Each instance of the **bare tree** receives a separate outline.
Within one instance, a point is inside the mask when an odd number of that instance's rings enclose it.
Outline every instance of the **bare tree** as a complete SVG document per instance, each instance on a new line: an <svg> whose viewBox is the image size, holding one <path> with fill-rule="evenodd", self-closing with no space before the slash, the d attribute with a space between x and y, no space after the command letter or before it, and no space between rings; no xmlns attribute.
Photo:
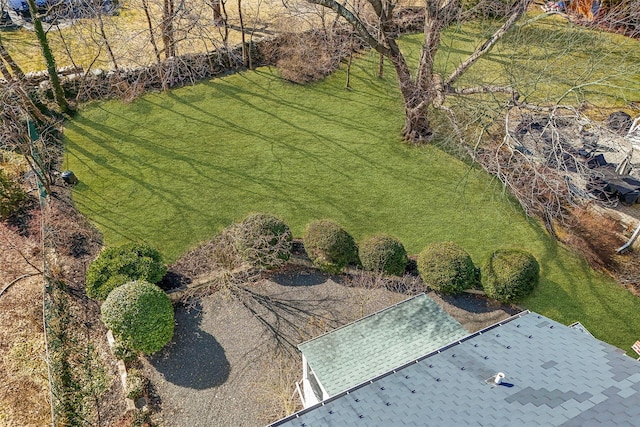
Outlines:
<svg viewBox="0 0 640 427"><path fill-rule="evenodd" d="M146 18L146 22L148 27L150 43L151 43L153 48L156 61L159 66L161 62L160 53L157 45L154 34L154 28L152 23L148 0L142 0L142 5L144 13Z"/></svg>
<svg viewBox="0 0 640 427"><path fill-rule="evenodd" d="M439 46L442 31L452 24L459 17L460 5L459 0L425 0L424 12L423 45L417 69L412 73L409 65L397 42L398 34L394 11L397 5L396 0L367 0L367 9L362 13L352 3L333 0L307 0L310 2L331 9L348 22L365 42L392 63L399 80L400 89L404 102L406 119L403 134L406 139L413 142L430 141L434 133L428 115L428 109L432 107L443 109L451 116L444 103L448 95L463 95L487 93L500 93L516 94L511 87L487 86L460 88L454 86L462 75L479 59L493 48L497 42L515 23L526 12L531 0L518 0L513 7L510 15L499 29L480 46L448 76L439 75L434 68L435 56ZM375 20L367 20L367 13L375 15Z"/></svg>
<svg viewBox="0 0 640 427"><path fill-rule="evenodd" d="M0 62L2 66L2 73L4 78L9 81L14 77L19 80L24 79L24 73L22 70L14 60L4 45L0 37ZM10 74L6 67L7 65L11 71Z"/></svg>
<svg viewBox="0 0 640 427"><path fill-rule="evenodd" d="M50 81L55 100L61 112L66 114L72 111L66 99L57 71L55 58L51 49L38 12L35 0L27 0L36 35L42 51L43 56L45 60Z"/></svg>
<svg viewBox="0 0 640 427"><path fill-rule="evenodd" d="M51 174L52 163L58 154L55 147L47 142L49 133L55 129L55 123L40 112L29 98L19 82L15 81L6 85L0 92L0 147L11 151L15 151L23 155L31 169L43 184L47 192L51 193L53 178ZM37 137L33 132L37 130Z"/></svg>
<svg viewBox="0 0 640 427"><path fill-rule="evenodd" d="M176 56L176 44L174 31L175 7L174 0L163 0L163 17L161 25L162 38L163 40L165 57L168 58Z"/></svg>

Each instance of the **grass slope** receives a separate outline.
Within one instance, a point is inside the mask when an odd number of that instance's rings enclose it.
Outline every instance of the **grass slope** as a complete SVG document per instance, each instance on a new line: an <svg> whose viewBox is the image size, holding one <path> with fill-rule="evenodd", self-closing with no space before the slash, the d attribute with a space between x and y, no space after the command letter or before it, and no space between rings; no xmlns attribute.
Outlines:
<svg viewBox="0 0 640 427"><path fill-rule="evenodd" d="M409 148L398 139L404 116L394 78L376 79L377 57L368 54L354 63L351 91L345 91L343 70L317 85L297 86L281 81L274 70L266 68L221 78L164 94L150 94L126 106L116 100L86 107L65 127L66 163L82 180L73 193L78 207L101 229L109 246L140 239L157 246L170 262L196 243L209 238L223 227L255 210L280 215L300 237L306 223L319 218L334 218L359 239L381 231L400 237L409 252L415 254L430 241L453 240L467 249L478 265L496 248L521 248L533 252L542 265L542 285L525 303L526 307L565 323L579 320L600 338L628 350L640 328L640 301L608 278L589 269L585 263L549 239L538 223L527 219L488 175L472 168L435 147Z"/></svg>

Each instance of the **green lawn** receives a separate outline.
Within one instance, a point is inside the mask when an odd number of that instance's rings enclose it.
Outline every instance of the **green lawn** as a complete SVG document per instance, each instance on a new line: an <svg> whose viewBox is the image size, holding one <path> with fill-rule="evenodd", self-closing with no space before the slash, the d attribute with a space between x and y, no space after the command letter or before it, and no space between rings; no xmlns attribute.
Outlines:
<svg viewBox="0 0 640 427"><path fill-rule="evenodd" d="M431 241L453 240L467 249L478 265L496 248L521 248L533 252L542 265L541 286L523 305L565 323L580 321L600 338L627 350L640 335L640 301L608 278L589 269L583 261L551 241L537 222L527 219L492 178L434 147L412 148L402 143L398 135L403 123L402 107L391 68L382 81L376 78L377 57L368 53L354 63L351 91L344 91L344 69L319 84L300 86L286 83L270 68L228 76L163 94L150 94L128 105L115 101L94 104L83 109L65 128L65 167L73 170L81 181L73 193L77 205L102 231L107 245L117 245L130 240L144 240L158 247L170 263L187 250L250 212L260 211L280 215L300 237L306 223L319 218L334 218L359 239L377 232L386 232L401 238L410 253L416 253Z"/></svg>

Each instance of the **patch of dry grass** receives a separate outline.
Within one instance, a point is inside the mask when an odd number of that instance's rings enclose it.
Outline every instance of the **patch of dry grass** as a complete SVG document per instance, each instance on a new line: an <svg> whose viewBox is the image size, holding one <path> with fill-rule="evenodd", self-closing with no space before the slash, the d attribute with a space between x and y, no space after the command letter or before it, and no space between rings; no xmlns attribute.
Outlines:
<svg viewBox="0 0 640 427"><path fill-rule="evenodd" d="M0 297L0 356L0 426L41 426L50 424L50 405L48 401L49 390L45 360L44 339L42 320L42 285L40 277L33 277L17 283ZM0 265L4 264L4 259L0 259ZM0 258L4 258L4 250ZM5 277L1 271L0 277Z"/></svg>
<svg viewBox="0 0 640 427"><path fill-rule="evenodd" d="M123 1L118 15L101 17L106 39L113 52L118 66L125 67L145 65L156 62L151 42L149 28L141 0ZM113 64L101 33L99 19L78 19L71 24L67 22L49 28L48 37L59 67L76 65L95 68L112 69ZM322 14L310 5L302 9L286 9L280 0L248 0L241 3L246 41L260 38L284 31L291 32L303 31L321 21ZM212 16L212 10L207 2L175 1L177 18L175 22L178 55L210 51L225 45L225 29L215 25ZM2 33L3 42L18 64L27 72L46 69L34 32L21 29ZM241 44L242 37L237 3L227 2L228 32L226 43L230 46ZM155 42L161 51L163 47L160 26L162 15L162 2L148 1Z"/></svg>

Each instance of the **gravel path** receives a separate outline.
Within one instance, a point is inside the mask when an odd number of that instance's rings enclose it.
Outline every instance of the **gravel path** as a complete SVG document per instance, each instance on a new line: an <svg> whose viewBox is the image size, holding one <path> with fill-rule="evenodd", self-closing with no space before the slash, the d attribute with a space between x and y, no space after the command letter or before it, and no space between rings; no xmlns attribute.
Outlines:
<svg viewBox="0 0 640 427"><path fill-rule="evenodd" d="M220 292L202 299L198 305L189 309L179 305L176 311L176 331L172 344L145 362L145 369L154 387L161 410L158 421L167 426L262 426L300 408L293 384L301 377L300 357L295 348L295 344L406 299L405 295L382 289L364 289L345 286L330 277L302 267L294 267L251 289L236 295ZM490 304L483 298L472 295L442 298L433 294L429 295L471 332L510 316L514 311Z"/></svg>

